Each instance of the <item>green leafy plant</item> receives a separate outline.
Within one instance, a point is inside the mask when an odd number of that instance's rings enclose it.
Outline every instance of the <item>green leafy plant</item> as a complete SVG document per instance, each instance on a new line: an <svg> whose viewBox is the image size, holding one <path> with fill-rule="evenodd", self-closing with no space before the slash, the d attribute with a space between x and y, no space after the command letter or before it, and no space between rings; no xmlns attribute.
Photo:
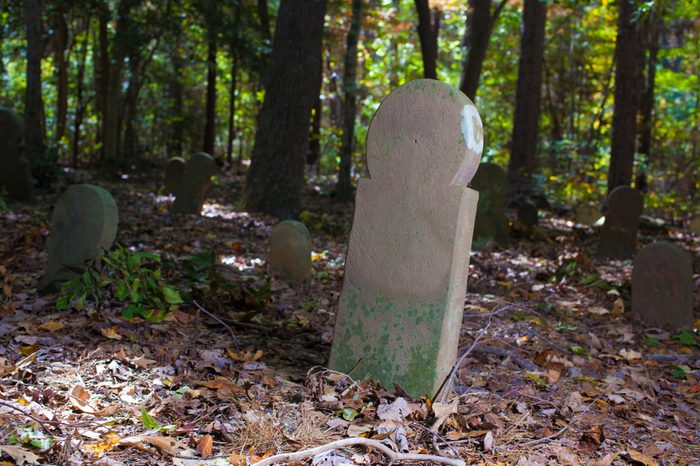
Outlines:
<svg viewBox="0 0 700 466"><path fill-rule="evenodd" d="M122 312L123 317L130 319L138 316L153 322L161 321L172 308L183 302L180 292L174 287L166 283L162 275L161 259L159 255L147 252L132 252L118 244L114 250L107 252L99 264L97 262L90 264L82 275L66 282L61 287L61 296L55 307L60 310L72 307L79 310L89 301L100 303L110 296L120 301L129 302Z"/></svg>
<svg viewBox="0 0 700 466"><path fill-rule="evenodd" d="M7 191L5 187L0 187L0 211L5 210L10 210L9 206L8 195Z"/></svg>

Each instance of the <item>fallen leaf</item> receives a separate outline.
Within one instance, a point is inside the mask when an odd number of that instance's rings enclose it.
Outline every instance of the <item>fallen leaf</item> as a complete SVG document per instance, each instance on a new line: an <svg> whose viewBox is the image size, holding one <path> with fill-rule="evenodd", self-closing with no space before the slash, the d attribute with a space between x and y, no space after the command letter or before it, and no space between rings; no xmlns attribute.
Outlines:
<svg viewBox="0 0 700 466"><path fill-rule="evenodd" d="M119 441L119 445L134 447L143 451L152 452L150 448L146 445L151 445L164 452L172 455L177 454L179 449L185 449L184 445L172 438L156 435L139 435L135 436L124 438Z"/></svg>
<svg viewBox="0 0 700 466"><path fill-rule="evenodd" d="M641 353L633 350L621 349L618 354L624 358L626 360L630 362L635 361L641 359L642 355Z"/></svg>
<svg viewBox="0 0 700 466"><path fill-rule="evenodd" d="M658 466L659 463L651 457L632 449L628 449L627 453L632 460L636 462L640 463L646 466Z"/></svg>
<svg viewBox="0 0 700 466"><path fill-rule="evenodd" d="M484 450L489 452L493 451L494 441L494 437L492 431L488 431L484 437L483 442Z"/></svg>
<svg viewBox="0 0 700 466"><path fill-rule="evenodd" d="M41 330L52 332L54 332L64 328L64 324L57 321L49 321L39 325L38 329Z"/></svg>
<svg viewBox="0 0 700 466"><path fill-rule="evenodd" d="M625 309L624 302L621 298L619 298L614 301L612 310L611 312L612 316L618 317L624 314Z"/></svg>
<svg viewBox="0 0 700 466"><path fill-rule="evenodd" d="M17 465L30 464L38 464L40 457L29 450L21 446L17 445L0 445L0 450L10 456L14 461Z"/></svg>
<svg viewBox="0 0 700 466"><path fill-rule="evenodd" d="M112 327L104 328L100 329L100 333L107 338L117 340L121 340L123 336L119 334L119 330L118 327Z"/></svg>
<svg viewBox="0 0 700 466"><path fill-rule="evenodd" d="M203 436L197 444L196 449L197 454L203 457L207 457L211 455L213 446L213 440L212 436L207 434L207 435Z"/></svg>
<svg viewBox="0 0 700 466"><path fill-rule="evenodd" d="M452 403L448 403L434 402L431 407L435 415L436 419L431 427L431 431L436 432L440 427L447 419L450 415L457 412L457 409L459 398L455 398Z"/></svg>
<svg viewBox="0 0 700 466"><path fill-rule="evenodd" d="M390 404L384 404L379 406L376 412L379 419L385 421L392 421L399 422L412 412L406 400L402 397L398 397L395 401Z"/></svg>

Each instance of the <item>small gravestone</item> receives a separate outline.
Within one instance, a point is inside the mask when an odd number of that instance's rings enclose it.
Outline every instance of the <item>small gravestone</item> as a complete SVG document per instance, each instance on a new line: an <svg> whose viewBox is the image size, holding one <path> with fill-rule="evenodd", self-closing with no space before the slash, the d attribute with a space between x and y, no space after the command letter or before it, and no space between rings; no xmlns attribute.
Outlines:
<svg viewBox="0 0 700 466"><path fill-rule="evenodd" d="M93 185L82 184L70 186L59 198L51 215L51 232L47 243L48 257L48 268L37 287L44 292L61 282L78 276L82 272L89 261L99 259L112 245L117 234L118 212L116 204L109 192L102 188Z"/></svg>
<svg viewBox="0 0 700 466"><path fill-rule="evenodd" d="M575 213L575 220L578 224L587 226L591 226L595 224L602 216L601 211L596 207L591 205L583 204L577 207Z"/></svg>
<svg viewBox="0 0 700 466"><path fill-rule="evenodd" d="M482 163L472 181L470 186L479 193L479 198L474 229L474 249L480 249L493 241L501 247L507 247L509 243L508 221L505 215L505 208L507 200L507 176L505 171L498 165L491 163Z"/></svg>
<svg viewBox="0 0 700 466"><path fill-rule="evenodd" d="M11 198L28 201L33 198L33 188L29 161L24 157L22 146L23 131L19 120L13 112L0 106L0 191L3 187Z"/></svg>
<svg viewBox="0 0 700 466"><path fill-rule="evenodd" d="M193 214L200 214L206 193L211 185L211 178L216 172L216 164L214 158L205 153L197 153L186 162L181 158L177 157L170 159L166 167L165 183L166 187L175 197L172 207L173 212Z"/></svg>
<svg viewBox="0 0 700 466"><path fill-rule="evenodd" d="M611 192L608 199L604 225L602 229L597 251L598 256L613 259L629 259L633 257L636 247L636 239L643 207L643 198L640 192L633 188L625 186L619 186Z"/></svg>
<svg viewBox="0 0 700 466"><path fill-rule="evenodd" d="M668 242L660 241L644 247L635 257L632 278L632 311L639 314L646 322L653 324L666 324L676 327L682 327L693 323L693 292L692 265L689 255L683 250Z"/></svg>
<svg viewBox="0 0 700 466"><path fill-rule="evenodd" d="M538 212L537 208L532 202L525 201L518 204L517 209L517 218L519 223L527 229L530 229L537 225L538 221Z"/></svg>
<svg viewBox="0 0 700 466"><path fill-rule="evenodd" d="M357 378L370 377L391 388L397 383L410 395L433 394L450 371L456 360L466 288L469 257L478 193L467 187L478 166L483 146L483 127L476 108L466 96L452 87L439 81L422 79L410 82L394 91L384 99L371 122L367 138L367 155L370 178L358 182L353 226L349 240L343 288L338 305L335 332L329 366Z"/></svg>
<svg viewBox="0 0 700 466"><path fill-rule="evenodd" d="M312 246L310 233L303 223L291 220L285 220L275 225L270 238L270 254L269 258L271 273L285 280L300 283L305 282L311 275L311 260Z"/></svg>
<svg viewBox="0 0 700 466"><path fill-rule="evenodd" d="M690 231L696 235L700 235L700 215L692 218L689 224L689 227Z"/></svg>

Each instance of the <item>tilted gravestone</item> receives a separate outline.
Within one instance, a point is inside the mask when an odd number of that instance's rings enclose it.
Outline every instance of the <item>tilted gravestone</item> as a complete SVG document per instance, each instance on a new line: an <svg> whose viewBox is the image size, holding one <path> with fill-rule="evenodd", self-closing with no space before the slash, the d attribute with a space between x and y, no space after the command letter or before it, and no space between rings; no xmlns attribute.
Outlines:
<svg viewBox="0 0 700 466"><path fill-rule="evenodd" d="M301 283L307 280L311 274L311 261L312 245L310 233L303 223L292 220L285 220L275 225L270 238L270 253L269 258L271 273L285 280Z"/></svg>
<svg viewBox="0 0 700 466"><path fill-rule="evenodd" d="M89 261L98 259L111 247L116 236L118 223L118 210L115 202L109 192L102 188L92 185L81 184L70 186L57 201L51 216L51 231L47 242L48 260L47 271L40 281L38 287L42 292L50 289L59 283L73 278L81 273Z"/></svg>
<svg viewBox="0 0 700 466"><path fill-rule="evenodd" d="M689 227L690 231L695 234L700 236L700 215L694 217L690 220Z"/></svg>
<svg viewBox="0 0 700 466"><path fill-rule="evenodd" d="M474 249L480 249L489 243L494 242L502 247L506 247L509 243L508 221L505 215L505 208L507 200L507 176L505 171L498 165L491 163L482 163L472 181L470 186L479 193L479 198L474 229Z"/></svg>
<svg viewBox="0 0 700 466"><path fill-rule="evenodd" d="M685 251L668 242L658 241L645 247L635 256L632 277L632 311L639 314L646 321L653 324L666 324L676 327L690 325L693 321L693 287L691 259Z"/></svg>
<svg viewBox="0 0 700 466"><path fill-rule="evenodd" d="M410 395L433 394L447 375L456 359L466 289L469 253L479 193L466 187L477 169L483 146L483 127L476 108L465 95L448 85L438 81L421 79L407 83L384 99L371 122L367 138L367 155L370 178L358 182L353 226L349 240L343 288L338 306L335 334L330 359L330 367L357 377L368 377L378 380L387 388L398 382Z"/></svg>
<svg viewBox="0 0 700 466"><path fill-rule="evenodd" d="M165 186L175 197L172 207L173 212L193 214L200 214L206 193L211 186L211 178L216 172L216 164L213 157L205 153L197 153L186 162L181 158L177 157L170 159L166 167Z"/></svg>
<svg viewBox="0 0 700 466"><path fill-rule="evenodd" d="M633 188L625 186L619 186L610 193L607 204L607 211L605 215L605 221L602 229L597 251L598 256L613 259L628 259L633 257L636 249L636 239L643 207L643 198L640 192Z"/></svg>
<svg viewBox="0 0 700 466"><path fill-rule="evenodd" d="M518 222L522 225L527 229L530 229L538 224L538 210L536 206L532 203L527 201L523 201L518 204L517 209L517 216Z"/></svg>
<svg viewBox="0 0 700 466"><path fill-rule="evenodd" d="M582 204L577 207L575 213L575 219L576 223L583 225L588 226L594 225L602 216L601 212L597 207L590 205L586 204Z"/></svg>
<svg viewBox="0 0 700 466"><path fill-rule="evenodd" d="M0 107L0 188L4 188L10 197L20 200L31 200L33 196L33 188L29 162L23 154L22 142L23 134L21 123L14 113L6 108Z"/></svg>

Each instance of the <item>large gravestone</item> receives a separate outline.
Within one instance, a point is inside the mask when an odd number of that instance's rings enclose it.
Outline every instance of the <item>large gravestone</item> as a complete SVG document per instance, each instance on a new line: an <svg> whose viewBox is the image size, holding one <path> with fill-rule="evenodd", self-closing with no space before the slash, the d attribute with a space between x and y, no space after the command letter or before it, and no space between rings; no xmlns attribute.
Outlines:
<svg viewBox="0 0 700 466"><path fill-rule="evenodd" d="M59 197L51 217L51 232L47 243L48 257L48 267L38 286L39 290L47 290L59 283L73 278L81 273L89 261L99 259L112 245L117 234L118 211L115 201L107 190L93 185L81 184L71 186Z"/></svg>
<svg viewBox="0 0 700 466"><path fill-rule="evenodd" d="M368 377L378 380L387 388L399 383L410 395L433 394L449 372L456 359L466 289L469 254L477 202L479 194L467 186L477 169L483 146L483 127L476 108L465 95L448 85L437 81L420 79L398 88L383 100L370 125L367 140L367 155L370 178L358 182L353 228L350 235L343 288L338 306L336 326L330 360L330 367L359 378Z"/></svg>
<svg viewBox="0 0 700 466"><path fill-rule="evenodd" d="M509 245L509 238L508 222L504 212L507 200L507 176L505 171L498 165L491 163L484 163L479 166L470 186L479 192L479 199L474 230L474 249L479 249L489 243L494 242L503 248Z"/></svg>
<svg viewBox="0 0 700 466"><path fill-rule="evenodd" d="M636 249L636 239L643 207L643 198L640 192L633 188L625 186L619 186L611 192L608 199L604 225L602 229L597 251L598 256L613 259L628 259L633 257Z"/></svg>
<svg viewBox="0 0 700 466"><path fill-rule="evenodd" d="M33 189L29 162L23 154L22 142L23 134L21 123L14 113L6 108L0 107L0 188L4 188L10 197L20 200L31 200L33 196Z"/></svg>
<svg viewBox="0 0 700 466"><path fill-rule="evenodd" d="M176 197L172 207L173 212L193 214L200 214L206 193L211 186L211 178L216 172L216 164L214 158L205 153L197 153L186 162L181 158L177 157L170 159L166 167L165 186Z"/></svg>
<svg viewBox="0 0 700 466"><path fill-rule="evenodd" d="M271 273L285 280L300 283L305 282L311 275L311 261L312 245L310 233L303 223L292 220L285 220L275 225L270 238L270 254L269 258Z"/></svg>
<svg viewBox="0 0 700 466"><path fill-rule="evenodd" d="M576 223L583 225L588 226L594 225L602 216L601 212L597 207L590 205L586 204L582 204L577 207L575 211L575 219Z"/></svg>
<svg viewBox="0 0 700 466"><path fill-rule="evenodd" d="M632 278L632 311L639 314L646 321L653 324L668 324L675 327L690 325L693 321L693 294L692 265L689 255L681 249L668 242L660 241L644 247L635 257Z"/></svg>

